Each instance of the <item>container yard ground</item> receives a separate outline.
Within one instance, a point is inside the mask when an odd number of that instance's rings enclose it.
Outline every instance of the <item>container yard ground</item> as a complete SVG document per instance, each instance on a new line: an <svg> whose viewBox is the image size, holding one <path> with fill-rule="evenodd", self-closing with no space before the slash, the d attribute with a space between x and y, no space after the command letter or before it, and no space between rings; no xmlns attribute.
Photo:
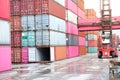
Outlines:
<svg viewBox="0 0 120 80"><path fill-rule="evenodd" d="M6 72L0 73L0 80L109 80L109 64L110 66L109 60L113 60L113 58L107 58L99 59L97 58L97 54L86 54L88 55L84 55L79 57L71 58L54 62L45 64L36 63L30 64L15 64L17 65L13 64L12 68L13 67L12 71L8 71ZM119 57L118 58L114 58L114 59L118 59Z"/></svg>

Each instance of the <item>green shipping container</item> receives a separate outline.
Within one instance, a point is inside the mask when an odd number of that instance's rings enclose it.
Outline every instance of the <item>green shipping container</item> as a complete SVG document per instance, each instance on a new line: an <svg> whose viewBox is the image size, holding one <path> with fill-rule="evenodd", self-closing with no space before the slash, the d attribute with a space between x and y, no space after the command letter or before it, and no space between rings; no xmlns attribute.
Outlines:
<svg viewBox="0 0 120 80"><path fill-rule="evenodd" d="M88 53L97 53L98 51L98 47L88 47Z"/></svg>
<svg viewBox="0 0 120 80"><path fill-rule="evenodd" d="M28 34L28 46L35 46L35 32L33 31L29 31Z"/></svg>
<svg viewBox="0 0 120 80"><path fill-rule="evenodd" d="M86 41L86 46L88 46L88 41Z"/></svg>
<svg viewBox="0 0 120 80"><path fill-rule="evenodd" d="M27 32L22 32L22 46L35 46L35 32L34 31L31 31Z"/></svg>
<svg viewBox="0 0 120 80"><path fill-rule="evenodd" d="M28 36L27 32L22 32L22 46L28 46L28 37L27 34Z"/></svg>

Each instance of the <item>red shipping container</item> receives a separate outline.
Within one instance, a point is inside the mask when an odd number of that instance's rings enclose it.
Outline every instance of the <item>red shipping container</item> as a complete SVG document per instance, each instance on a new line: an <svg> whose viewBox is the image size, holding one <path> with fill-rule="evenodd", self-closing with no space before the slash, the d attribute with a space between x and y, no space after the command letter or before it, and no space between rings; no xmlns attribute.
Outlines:
<svg viewBox="0 0 120 80"><path fill-rule="evenodd" d="M11 30L21 30L21 28L20 24L21 20L20 16L13 16L15 17L11 17Z"/></svg>
<svg viewBox="0 0 120 80"><path fill-rule="evenodd" d="M22 59L21 61L21 48L12 48L13 56L12 57L13 59L11 60L15 60L12 62L17 63L21 63Z"/></svg>
<svg viewBox="0 0 120 80"><path fill-rule="evenodd" d="M87 33L88 32L80 32L79 30L78 35L81 37L85 37Z"/></svg>
<svg viewBox="0 0 120 80"><path fill-rule="evenodd" d="M35 14L41 14L41 7L42 5L41 0L36 0L35 3Z"/></svg>
<svg viewBox="0 0 120 80"><path fill-rule="evenodd" d="M27 0L28 4L27 2L28 6L27 4L28 11L28 14L34 14L34 2L36 1L32 0Z"/></svg>
<svg viewBox="0 0 120 80"><path fill-rule="evenodd" d="M93 47L98 45L96 44L98 44L96 40L88 40L88 46L92 46Z"/></svg>
<svg viewBox="0 0 120 80"><path fill-rule="evenodd" d="M57 3L53 0L49 0L49 13L60 18L65 20L65 15L66 13L65 12L66 8L60 5L57 4L59 3ZM46 1L48 0L43 0Z"/></svg>
<svg viewBox="0 0 120 80"><path fill-rule="evenodd" d="M21 32L11 32L11 46L14 47L20 47L21 45Z"/></svg>
<svg viewBox="0 0 120 80"><path fill-rule="evenodd" d="M8 70L11 70L12 66L11 65L11 47L9 46L0 46L0 72Z"/></svg>
<svg viewBox="0 0 120 80"><path fill-rule="evenodd" d="M28 4L27 0L21 0L21 15L23 15L28 14L28 10L27 6Z"/></svg>
<svg viewBox="0 0 120 80"><path fill-rule="evenodd" d="M11 8L10 6L11 11L11 15L20 15L20 0L15 0L10 2L11 6L10 4Z"/></svg>
<svg viewBox="0 0 120 80"><path fill-rule="evenodd" d="M87 52L87 47L85 46L79 46L79 55L85 55Z"/></svg>
<svg viewBox="0 0 120 80"><path fill-rule="evenodd" d="M8 0L0 0L0 19L9 20L10 18L10 1Z"/></svg>

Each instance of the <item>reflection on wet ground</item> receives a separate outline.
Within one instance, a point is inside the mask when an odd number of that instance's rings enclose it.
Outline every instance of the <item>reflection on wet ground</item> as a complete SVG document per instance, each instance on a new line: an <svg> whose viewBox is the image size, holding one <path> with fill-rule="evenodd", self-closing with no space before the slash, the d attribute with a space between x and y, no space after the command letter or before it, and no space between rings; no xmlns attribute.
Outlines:
<svg viewBox="0 0 120 80"><path fill-rule="evenodd" d="M78 57L72 58L59 61L53 62L54 63L42 64L38 63L30 64L13 64L13 68L12 71L9 71L0 73L0 80L109 80L109 60L113 59L111 58L107 58L99 59L97 58L97 54L87 54L89 55L85 55ZM115 59L117 59L116 57Z"/></svg>

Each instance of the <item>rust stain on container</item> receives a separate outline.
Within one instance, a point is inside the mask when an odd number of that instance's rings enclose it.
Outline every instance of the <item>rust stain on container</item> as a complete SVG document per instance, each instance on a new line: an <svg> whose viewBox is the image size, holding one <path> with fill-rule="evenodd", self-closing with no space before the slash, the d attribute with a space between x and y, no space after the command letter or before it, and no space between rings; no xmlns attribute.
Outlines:
<svg viewBox="0 0 120 80"><path fill-rule="evenodd" d="M59 60L67 58L66 57L66 47L64 46L60 46L62 47L55 47L55 60Z"/></svg>

